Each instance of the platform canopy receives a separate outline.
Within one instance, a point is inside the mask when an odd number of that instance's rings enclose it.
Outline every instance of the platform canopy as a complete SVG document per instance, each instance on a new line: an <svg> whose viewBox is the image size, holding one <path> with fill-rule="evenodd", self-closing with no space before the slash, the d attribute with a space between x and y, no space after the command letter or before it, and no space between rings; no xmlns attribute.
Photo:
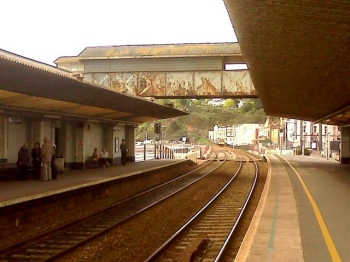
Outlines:
<svg viewBox="0 0 350 262"><path fill-rule="evenodd" d="M187 115L188 113L166 106L155 103L149 100L124 94L101 86L80 80L73 76L72 73L35 61L10 53L4 50L0 50L0 114L12 115L10 114L32 115L40 117L58 117L85 120L94 120L117 123L136 124Z"/></svg>
<svg viewBox="0 0 350 262"><path fill-rule="evenodd" d="M244 58L248 66L253 83L257 90L264 109L267 115L306 120L321 123L342 126L350 126L350 1L338 0L321 1L317 0L288 1L284 0L224 0Z"/></svg>

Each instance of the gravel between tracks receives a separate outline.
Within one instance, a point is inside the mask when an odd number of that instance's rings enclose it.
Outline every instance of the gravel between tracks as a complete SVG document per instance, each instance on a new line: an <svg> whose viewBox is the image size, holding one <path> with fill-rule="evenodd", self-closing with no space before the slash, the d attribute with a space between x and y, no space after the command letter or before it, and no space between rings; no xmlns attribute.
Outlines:
<svg viewBox="0 0 350 262"><path fill-rule="evenodd" d="M61 258L56 261L111 261L115 262L122 261L143 261L183 224L191 216L197 212L200 207L210 199L211 193L217 191L227 180L226 176L230 176L232 171L233 166L226 166L220 169L222 175L215 179L209 178L197 183L175 197L165 201L161 204L151 208L100 237L79 248L75 251ZM18 228L17 232L2 232L3 237L0 241L0 246L5 246L15 242L18 240L27 238L56 225L64 223L71 219L88 214L109 203L110 199L106 199L103 203L90 203L84 207L75 210L74 214L69 214L56 218L54 223L49 226L44 224L40 221L35 222L28 228ZM254 195L247 213L244 218L245 223L239 228L240 235L236 241L235 245L238 249L254 213L262 191L266 177L267 169L263 164L259 164L261 168L257 185L258 189ZM231 165L239 165L232 161Z"/></svg>
<svg viewBox="0 0 350 262"><path fill-rule="evenodd" d="M181 193L176 197L165 201L161 204L150 209L106 234L98 238L86 245L79 248L72 253L57 261L104 261L108 262L129 261L144 261L154 251L186 221L192 215L197 212L198 208L208 201L211 195L209 192L214 192L218 190L226 180L224 176L230 176L232 171L232 166L227 166L219 170L223 175L218 179L208 178ZM240 234L234 244L238 249L254 213L262 191L266 177L266 167L260 164L261 170L259 176L258 189L251 202L253 204L248 208L247 213L244 217L245 223L239 228ZM232 164L238 164L233 162Z"/></svg>

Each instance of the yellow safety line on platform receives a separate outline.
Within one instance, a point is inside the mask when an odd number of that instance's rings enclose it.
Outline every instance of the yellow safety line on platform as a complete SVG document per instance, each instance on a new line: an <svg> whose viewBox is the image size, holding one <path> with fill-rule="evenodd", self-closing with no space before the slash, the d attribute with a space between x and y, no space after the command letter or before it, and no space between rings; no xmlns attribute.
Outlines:
<svg viewBox="0 0 350 262"><path fill-rule="evenodd" d="M328 249L333 261L336 262L340 262L342 261L337 250L329 232L325 222L319 209L316 203L316 202L312 196L301 176L297 171L286 159L281 156L292 169L296 174L313 208L315 214L318 221L319 226L321 230Z"/></svg>

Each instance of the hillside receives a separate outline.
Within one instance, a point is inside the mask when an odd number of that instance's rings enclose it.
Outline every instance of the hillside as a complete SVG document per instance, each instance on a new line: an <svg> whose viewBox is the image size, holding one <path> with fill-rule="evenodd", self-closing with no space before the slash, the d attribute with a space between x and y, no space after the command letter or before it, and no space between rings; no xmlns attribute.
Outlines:
<svg viewBox="0 0 350 262"><path fill-rule="evenodd" d="M208 137L208 131L212 129L215 124L220 125L228 125L250 123L258 123L262 124L266 121L266 116L262 108L259 100L255 99L245 99L239 100L227 99L223 105L219 106L211 105L210 100L188 100L183 99L179 100L160 100L156 103L167 104L172 104L175 108L189 112L189 115L160 121L162 126L165 130L163 133L165 140L178 140L185 136L191 138L191 141L196 142L202 137ZM136 140L141 141L154 138L154 123L146 123L139 126L136 130Z"/></svg>

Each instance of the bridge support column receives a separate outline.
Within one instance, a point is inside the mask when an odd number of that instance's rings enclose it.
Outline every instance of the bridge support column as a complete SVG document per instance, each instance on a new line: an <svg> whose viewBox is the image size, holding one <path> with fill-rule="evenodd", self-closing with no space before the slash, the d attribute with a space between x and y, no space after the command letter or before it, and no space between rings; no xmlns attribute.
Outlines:
<svg viewBox="0 0 350 262"><path fill-rule="evenodd" d="M350 164L350 127L345 127L341 128L341 146L340 159L340 163L343 164Z"/></svg>

